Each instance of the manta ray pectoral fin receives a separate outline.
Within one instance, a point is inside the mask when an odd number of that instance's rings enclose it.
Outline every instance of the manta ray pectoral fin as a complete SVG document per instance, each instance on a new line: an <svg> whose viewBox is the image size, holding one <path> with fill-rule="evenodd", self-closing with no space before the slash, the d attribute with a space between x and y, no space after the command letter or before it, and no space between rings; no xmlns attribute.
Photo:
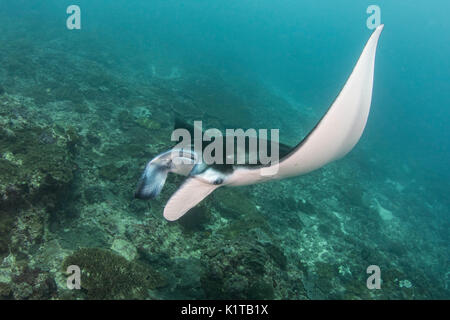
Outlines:
<svg viewBox="0 0 450 320"><path fill-rule="evenodd" d="M373 33L364 48L350 76L336 99L323 117L307 136L295 147L289 152L281 157L280 161L267 168L238 168L228 179L228 185L245 185L275 179L279 179L306 174L344 156L356 145L364 130L370 109L372 94L376 50L379 38L384 26L380 25Z"/></svg>
<svg viewBox="0 0 450 320"><path fill-rule="evenodd" d="M170 221L174 221L178 219L209 195L209 194L220 186L207 183L195 177L189 177L171 197L167 203L164 209L164 217Z"/></svg>
<svg viewBox="0 0 450 320"><path fill-rule="evenodd" d="M311 132L286 156L280 161L279 166L278 178L299 175L315 170L334 160L341 158L351 150L359 140L364 130L370 109L372 94L375 58L378 40L383 29L383 25L379 25L374 31L363 50L350 76L336 99L327 112Z"/></svg>

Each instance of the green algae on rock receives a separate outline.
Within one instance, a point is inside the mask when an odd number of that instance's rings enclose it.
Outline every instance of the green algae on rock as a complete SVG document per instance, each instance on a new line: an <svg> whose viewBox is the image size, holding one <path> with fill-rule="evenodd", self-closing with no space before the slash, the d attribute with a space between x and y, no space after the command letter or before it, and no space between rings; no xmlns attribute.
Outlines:
<svg viewBox="0 0 450 320"><path fill-rule="evenodd" d="M12 290L9 284L1 282L0 283L0 300L4 300L11 299L12 297Z"/></svg>
<svg viewBox="0 0 450 320"><path fill-rule="evenodd" d="M161 124L158 122L154 120L147 117L141 117L136 120L136 121L139 125L145 128L152 130L157 130L161 128Z"/></svg>
<svg viewBox="0 0 450 320"><path fill-rule="evenodd" d="M0 189L1 200L8 201L9 198L19 194L22 199L28 196L35 196L46 189L49 188L56 190L68 185L73 178L73 173L75 166L68 146L71 140L70 136L64 135L58 135L53 132L51 127L44 128L27 124L27 128L11 128L14 133L13 138L0 132L0 153L2 156L0 160Z"/></svg>
<svg viewBox="0 0 450 320"><path fill-rule="evenodd" d="M73 173L76 167L71 150L71 143L76 135L72 132L68 133L63 129L62 131L37 121L29 105L24 105L24 101L14 96L5 95L0 98L1 108L0 113L0 122L2 126L0 133L0 209L2 213L0 220L0 258L6 256L10 251L21 252L26 256L26 252L42 240L44 229L48 216L48 209L54 208L63 197L73 179ZM14 237L9 239L13 229Z"/></svg>
<svg viewBox="0 0 450 320"><path fill-rule="evenodd" d="M13 277L11 286L14 299L18 300L29 299L34 300L49 299L54 298L57 293L57 287L55 281L50 273L38 268L31 268L27 266L21 268L20 273L14 276Z"/></svg>
<svg viewBox="0 0 450 320"><path fill-rule="evenodd" d="M150 298L147 290L151 290L165 285L165 280L160 274L147 265L135 262L128 261L122 256L115 254L108 250L96 248L82 248L75 252L64 260L62 268L65 273L68 266L73 265L79 266L81 270L81 285L83 290L89 299L141 299Z"/></svg>
<svg viewBox="0 0 450 320"><path fill-rule="evenodd" d="M133 245L133 244L128 241L127 240L118 238L114 240L111 249L125 258L129 261L133 261L138 255L137 249Z"/></svg>

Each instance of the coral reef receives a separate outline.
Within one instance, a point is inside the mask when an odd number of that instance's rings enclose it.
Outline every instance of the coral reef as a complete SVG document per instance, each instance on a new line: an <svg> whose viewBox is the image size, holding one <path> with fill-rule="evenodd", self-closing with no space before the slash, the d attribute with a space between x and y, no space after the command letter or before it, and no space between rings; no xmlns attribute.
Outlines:
<svg viewBox="0 0 450 320"><path fill-rule="evenodd" d="M89 299L142 299L150 297L147 290L157 288L165 285L164 279L156 272L147 265L142 264L129 261L123 257L103 249L93 248L84 248L75 252L64 260L63 265L63 270L67 270L68 265L78 265L82 271L81 285L86 294Z"/></svg>
<svg viewBox="0 0 450 320"><path fill-rule="evenodd" d="M49 218L50 212L56 208L65 197L70 187L76 168L73 158L75 134L71 132L45 123L36 121L36 114L31 111L32 102L4 94L0 99L1 108L0 119L2 126L0 133L0 209L2 213L0 220L0 259L12 252L21 257L36 251L36 246L43 241L45 234L45 225Z"/></svg>

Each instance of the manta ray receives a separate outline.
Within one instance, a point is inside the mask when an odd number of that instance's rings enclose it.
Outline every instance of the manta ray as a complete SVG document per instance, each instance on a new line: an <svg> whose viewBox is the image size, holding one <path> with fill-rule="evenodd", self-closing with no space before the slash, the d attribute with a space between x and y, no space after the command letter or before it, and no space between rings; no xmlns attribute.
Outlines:
<svg viewBox="0 0 450 320"><path fill-rule="evenodd" d="M169 172L187 176L186 180L170 198L165 206L163 216L170 221L176 221L216 189L223 186L238 186L254 184L276 179L281 179L306 174L344 156L353 149L362 135L367 121L371 103L374 73L375 58L378 41L384 26L380 25L374 31L365 46L352 72L338 96L325 114L305 138L292 148L279 143L279 160L268 165L261 165L261 163L239 165L235 164L209 165L196 161L198 155L190 149L171 149L160 154L148 162L137 186L135 197L142 199L153 199L161 192ZM273 174L267 174L271 169L275 169Z"/></svg>

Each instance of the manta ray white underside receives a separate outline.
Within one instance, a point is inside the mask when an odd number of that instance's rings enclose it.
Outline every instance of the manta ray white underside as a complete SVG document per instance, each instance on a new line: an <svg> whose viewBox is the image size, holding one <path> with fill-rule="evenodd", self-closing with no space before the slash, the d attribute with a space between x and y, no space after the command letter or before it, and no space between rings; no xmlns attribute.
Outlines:
<svg viewBox="0 0 450 320"><path fill-rule="evenodd" d="M268 180L279 179L306 174L346 155L358 142L364 130L370 109L372 94L375 58L378 40L384 25L380 25L374 31L363 50L350 76L335 101L312 131L290 152L277 163L267 167L234 166L231 172L224 173L209 167L198 174L190 173L188 178L172 196L167 203L164 210L164 217L171 221L177 220L217 188L223 186L238 186L263 182ZM164 165L174 161L174 156L166 156L173 153L169 151L149 161L135 196L142 198L150 198L158 194L164 183L167 172L173 172L186 175L194 166L193 162L182 167ZM181 156L184 160L193 158L191 154L184 152Z"/></svg>

